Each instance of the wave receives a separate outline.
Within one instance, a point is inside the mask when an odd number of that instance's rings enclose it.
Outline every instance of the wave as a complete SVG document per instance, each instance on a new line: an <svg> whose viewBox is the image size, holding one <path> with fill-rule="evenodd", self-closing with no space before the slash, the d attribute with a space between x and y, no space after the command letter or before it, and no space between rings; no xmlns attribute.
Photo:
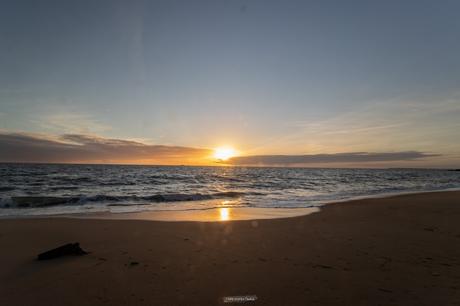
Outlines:
<svg viewBox="0 0 460 306"><path fill-rule="evenodd" d="M0 186L0 192L6 192L11 191L16 189L15 187L5 186Z"/></svg>
<svg viewBox="0 0 460 306"><path fill-rule="evenodd" d="M245 194L241 192L216 192L218 193L204 194L199 193L189 194L183 194L179 193L173 194L158 194L146 196L122 196L104 195L69 197L37 196L14 196L0 199L0 207L5 208L31 208L64 205L81 205L98 202L111 203L112 206L117 206L137 204L135 205L143 204L147 205L151 203L168 202L198 201L229 198L237 198L241 197ZM125 204L116 204L121 202Z"/></svg>

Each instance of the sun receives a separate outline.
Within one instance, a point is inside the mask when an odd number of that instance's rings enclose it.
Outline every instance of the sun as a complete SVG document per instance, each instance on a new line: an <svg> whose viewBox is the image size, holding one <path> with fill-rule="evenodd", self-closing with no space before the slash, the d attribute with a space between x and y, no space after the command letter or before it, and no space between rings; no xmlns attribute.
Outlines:
<svg viewBox="0 0 460 306"><path fill-rule="evenodd" d="M229 208L223 207L224 208L219 208L219 215L221 216L219 216L221 221L226 221L230 219L230 213Z"/></svg>
<svg viewBox="0 0 460 306"><path fill-rule="evenodd" d="M218 147L220 148L216 148L214 151L213 157L218 160L225 161L226 161L235 156L236 156L236 150L231 147Z"/></svg>

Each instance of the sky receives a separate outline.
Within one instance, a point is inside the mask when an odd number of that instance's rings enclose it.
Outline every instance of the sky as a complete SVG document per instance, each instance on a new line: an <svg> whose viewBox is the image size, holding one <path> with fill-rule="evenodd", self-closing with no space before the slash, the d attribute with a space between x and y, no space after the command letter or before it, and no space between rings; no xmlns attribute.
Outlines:
<svg viewBox="0 0 460 306"><path fill-rule="evenodd" d="M199 1L96 0L66 1L0 0L0 161L183 164L217 164L211 157L213 148L224 146L233 146L241 156L230 160L228 164L384 167L460 167L460 56L460 1L441 1L369 1L259 1L255 0Z"/></svg>

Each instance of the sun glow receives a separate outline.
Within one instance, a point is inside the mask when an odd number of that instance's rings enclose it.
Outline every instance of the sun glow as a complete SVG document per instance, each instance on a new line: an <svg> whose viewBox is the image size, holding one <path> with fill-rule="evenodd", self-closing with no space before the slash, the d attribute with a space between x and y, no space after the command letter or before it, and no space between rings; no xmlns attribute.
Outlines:
<svg viewBox="0 0 460 306"><path fill-rule="evenodd" d="M219 208L219 213L221 222L222 221L228 221L230 218L230 212L229 208L223 207L225 208Z"/></svg>
<svg viewBox="0 0 460 306"><path fill-rule="evenodd" d="M213 157L218 160L225 161L235 156L236 156L236 150L230 147L218 147L220 148L216 148L214 151Z"/></svg>

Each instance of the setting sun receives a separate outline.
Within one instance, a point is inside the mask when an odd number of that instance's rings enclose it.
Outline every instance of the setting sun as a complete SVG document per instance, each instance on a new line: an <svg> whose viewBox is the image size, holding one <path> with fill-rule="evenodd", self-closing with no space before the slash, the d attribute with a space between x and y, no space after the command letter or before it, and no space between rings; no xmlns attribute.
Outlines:
<svg viewBox="0 0 460 306"><path fill-rule="evenodd" d="M236 156L236 150L230 147L219 147L214 150L214 155L213 153L214 158L220 160L225 161L235 156Z"/></svg>
<svg viewBox="0 0 460 306"><path fill-rule="evenodd" d="M219 213L221 222L222 221L228 221L230 218L230 213L229 208L223 207L225 208L219 208Z"/></svg>

